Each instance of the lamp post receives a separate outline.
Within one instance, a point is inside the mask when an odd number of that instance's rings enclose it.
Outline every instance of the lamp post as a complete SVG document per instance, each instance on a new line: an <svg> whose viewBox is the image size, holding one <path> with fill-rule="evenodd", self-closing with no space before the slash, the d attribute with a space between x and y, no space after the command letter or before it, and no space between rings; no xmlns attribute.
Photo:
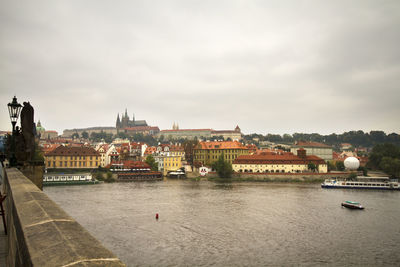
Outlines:
<svg viewBox="0 0 400 267"><path fill-rule="evenodd" d="M8 103L8 107L10 118L12 124L11 149L10 161L9 162L10 166L15 166L17 165L17 161L15 153L16 153L15 148L16 147L15 140L16 131L15 127L22 107L22 105L17 102L17 99L15 95L11 103Z"/></svg>
<svg viewBox="0 0 400 267"><path fill-rule="evenodd" d="M20 110L21 112L22 105L17 102L17 99L15 95L11 103L8 103L8 107L10 119L12 124L12 132L14 136L15 130L15 126L17 122L19 116Z"/></svg>

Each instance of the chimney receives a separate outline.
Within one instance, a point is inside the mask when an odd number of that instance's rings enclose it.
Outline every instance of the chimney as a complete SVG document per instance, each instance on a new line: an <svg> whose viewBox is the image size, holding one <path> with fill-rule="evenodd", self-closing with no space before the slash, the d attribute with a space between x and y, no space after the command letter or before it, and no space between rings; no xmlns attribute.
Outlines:
<svg viewBox="0 0 400 267"><path fill-rule="evenodd" d="M297 156L301 158L306 158L306 150L303 148L299 148L297 151Z"/></svg>

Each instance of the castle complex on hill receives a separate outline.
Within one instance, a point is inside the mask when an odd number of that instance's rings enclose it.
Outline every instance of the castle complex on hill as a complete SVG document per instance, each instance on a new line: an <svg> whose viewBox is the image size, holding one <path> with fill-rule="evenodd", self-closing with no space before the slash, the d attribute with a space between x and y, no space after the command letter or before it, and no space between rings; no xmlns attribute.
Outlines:
<svg viewBox="0 0 400 267"><path fill-rule="evenodd" d="M126 109L124 114L120 120L119 113L118 113L116 122L116 126L117 130L134 127L141 126L148 126L147 122L144 120L139 120L135 121L135 119L134 114L131 121L127 113L127 109Z"/></svg>
<svg viewBox="0 0 400 267"><path fill-rule="evenodd" d="M135 120L134 115L131 121L129 117L126 109L124 113L120 119L119 113L117 114L116 127L93 127L76 129L67 129L63 131L63 137L70 137L76 133L81 136L83 132L87 132L89 135L94 132L97 133L103 132L114 135L120 132L124 132L128 134L133 134L137 133L148 134L152 135L158 133L159 131L158 127L148 126L146 120Z"/></svg>

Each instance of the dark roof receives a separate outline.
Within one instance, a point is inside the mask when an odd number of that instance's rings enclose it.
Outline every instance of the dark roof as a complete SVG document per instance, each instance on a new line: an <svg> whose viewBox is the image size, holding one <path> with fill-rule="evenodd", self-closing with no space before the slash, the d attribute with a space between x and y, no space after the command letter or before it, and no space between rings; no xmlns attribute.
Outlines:
<svg viewBox="0 0 400 267"><path fill-rule="evenodd" d="M60 146L47 153L46 156L100 156L99 152L97 152L94 148L90 147L83 146L77 147L72 147Z"/></svg>
<svg viewBox="0 0 400 267"><path fill-rule="evenodd" d="M295 143L294 147L310 147L327 148L333 148L330 146L322 143L314 142L299 141Z"/></svg>

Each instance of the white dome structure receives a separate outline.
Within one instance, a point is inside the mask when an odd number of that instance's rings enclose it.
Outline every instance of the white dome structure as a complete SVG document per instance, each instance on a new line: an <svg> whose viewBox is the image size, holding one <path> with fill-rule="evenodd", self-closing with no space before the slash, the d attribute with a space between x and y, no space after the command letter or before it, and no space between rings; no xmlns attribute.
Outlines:
<svg viewBox="0 0 400 267"><path fill-rule="evenodd" d="M359 168L360 164L359 160L357 158L353 157L349 157L345 159L344 164L345 168L349 170L357 170Z"/></svg>

